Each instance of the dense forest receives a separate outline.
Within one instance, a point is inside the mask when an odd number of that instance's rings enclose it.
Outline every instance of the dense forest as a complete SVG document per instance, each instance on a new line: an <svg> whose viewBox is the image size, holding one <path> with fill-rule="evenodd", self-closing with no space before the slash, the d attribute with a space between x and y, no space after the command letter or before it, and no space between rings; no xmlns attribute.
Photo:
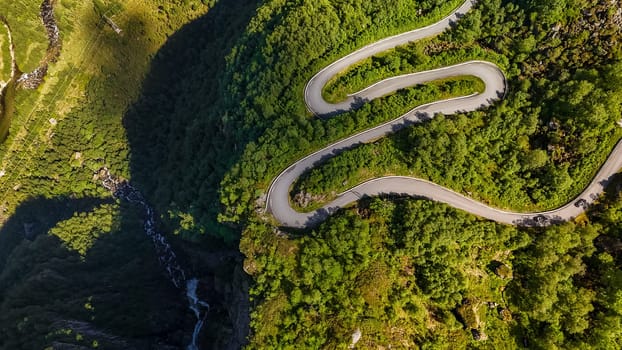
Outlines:
<svg viewBox="0 0 622 350"><path fill-rule="evenodd" d="M526 26L529 16L512 4L500 9L483 4L473 13L478 19L498 22L470 24L470 14L455 30L433 40L416 44L368 61L343 75L330 89L353 91L373 81L379 76L408 72L416 68L419 61L426 69L446 62L454 63L464 58L477 58L477 53L483 49L503 54L502 59L490 54L482 57L505 65L511 91L502 103L488 112L434 119L429 125L419 126L403 132L392 138L333 159L322 168L316 169L296 187L295 193L305 192L306 197L319 198L319 194L339 193L352 184L326 178L347 179L373 177L386 173L384 169L405 168L400 173L429 179L497 206L521 210L549 209L564 204L587 184L621 134L616 122L620 119L620 56L618 40L613 34L621 15L604 8L595 7L583 12L581 18L564 18L567 26L555 25L552 29L538 28L542 21ZM579 25L586 25L598 20L598 31L588 37ZM509 23L499 22L498 16L504 11L515 18ZM533 42L531 52L516 48L517 44L526 45L523 40ZM516 43L503 44L497 33L506 41L513 36ZM524 38L525 31L542 34ZM465 39L476 35L481 38L474 42ZM573 49L582 51L581 55L570 54ZM399 62L387 66L386 61ZM594 42L602 46L589 47ZM512 24L514 29L504 32Z"/></svg>
<svg viewBox="0 0 622 350"><path fill-rule="evenodd" d="M412 200L372 200L336 216L312 232L289 236L261 220L262 198L273 176L296 159L321 146L382 121L397 117L407 108L408 98L416 105L423 89L440 93L432 86L404 91L327 121L307 118L299 91L319 67L352 50L348 45L322 45L330 50L302 67L298 62L314 56L296 57L297 49L287 50L290 21L311 10L303 4L280 16L273 32L283 35L275 44L266 39L261 60L270 63L265 74L280 83L245 91L236 110L257 125L272 115L273 120L256 142L251 143L221 184L221 200L224 206L220 219L244 224L241 249L247 256L246 271L255 277L251 348L346 348L359 329L362 347L487 348L616 348L621 336L619 308L616 301L619 290L619 235L607 219L620 204L616 196L576 222L541 230L520 230L483 222L440 205ZM292 190L292 200L312 198L295 204L311 209L358 182L384 174L407 174L426 178L496 206L525 210L546 209L566 203L587 184L620 136L622 60L619 32L622 11L605 2L524 2L482 1L451 30L439 37L402 47L368 60L346 72L328 86L325 95L334 100L388 76L475 59L491 60L504 68L511 88L503 101L485 111L439 118L388 138L345 152L310 172ZM249 68L248 83L237 69L242 86L262 86L262 66ZM290 70L271 72L281 61ZM281 83L294 89L275 90Z"/></svg>
<svg viewBox="0 0 622 350"><path fill-rule="evenodd" d="M246 270L254 274L257 283L251 294L260 301L253 315L251 349L279 348L347 348L357 328L363 335L357 347L374 349L380 347L442 349L482 348L579 349L617 349L622 335L619 292L622 287L620 231L616 227L622 204L620 193L612 191L609 197L579 222L535 230L522 230L481 220L442 205L422 200L388 198L368 200L331 218L310 234L296 239L275 236L270 226L260 223L249 224L241 246L252 258L248 260Z"/></svg>
<svg viewBox="0 0 622 350"><path fill-rule="evenodd" d="M322 1L284 0L175 0L87 1L61 0L55 8L64 48L42 87L17 94L15 116L7 142L0 146L0 220L0 348L26 349L77 345L96 348L176 348L187 345L194 319L178 290L168 283L142 230L141 215L134 206L113 199L92 175L103 166L137 186L159 214L158 228L167 234L184 264L199 275L213 304L201 342L205 348L238 348L248 331L245 319L248 280L237 257L225 258L238 249L245 255L244 270L252 279L249 349L348 348L354 334L361 335L357 348L616 348L622 342L620 181L614 181L598 204L573 222L547 228L523 229L495 224L439 204L412 198L367 198L310 231L292 232L280 230L262 210L270 181L295 160L341 138L396 117L421 103L482 90L481 82L467 76L409 88L325 121L309 114L302 98L305 83L321 68L357 48L384 37L433 23L461 4L461 0ZM563 204L584 187L622 134L616 123L622 118L622 10L618 0L479 0L475 8L444 34L383 53L347 70L328 84L323 94L332 101L386 77L476 59L496 62L508 76L509 90L504 100L483 111L437 118L343 153L303 176L292 189L292 202L307 211L361 181L388 173L422 177L495 206L524 210L551 208ZM38 17L38 0L0 0L0 12L10 22L23 71L35 67L47 48L45 33ZM6 39L0 32L1 61L6 63ZM123 30L118 34L110 21Z"/></svg>

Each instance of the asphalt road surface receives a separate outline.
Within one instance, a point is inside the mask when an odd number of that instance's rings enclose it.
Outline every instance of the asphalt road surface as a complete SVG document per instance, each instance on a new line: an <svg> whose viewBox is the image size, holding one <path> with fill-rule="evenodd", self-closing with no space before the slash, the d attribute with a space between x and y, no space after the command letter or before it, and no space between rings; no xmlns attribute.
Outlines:
<svg viewBox="0 0 622 350"><path fill-rule="evenodd" d="M505 75L495 64L482 61L471 61L438 69L386 79L348 97L345 101L335 104L328 103L322 97L322 89L331 78L357 62L389 49L441 33L471 9L476 1L467 0L446 18L432 25L384 39L364 47L342 58L323 69L308 82L304 93L305 101L309 110L321 117L329 117L355 108L361 104L404 88L440 79L459 76L475 76L485 82L485 92L421 105L395 119L332 144L295 162L274 179L268 193L266 208L284 227L303 228L314 226L339 209L366 196L375 196L386 194L417 196L444 203L461 210L501 223L526 226L545 226L552 223L570 220L584 211L603 191L610 178L622 168L622 141L617 145L593 180L583 192L569 203L557 209L545 212L523 213L505 211L488 206L432 182L411 177L391 176L374 179L358 185L342 193L334 200L316 211L301 213L291 207L289 192L291 185L304 173L337 154L361 144L372 142L407 126L433 118L436 113L449 114L472 111L488 106L504 97L506 90Z"/></svg>

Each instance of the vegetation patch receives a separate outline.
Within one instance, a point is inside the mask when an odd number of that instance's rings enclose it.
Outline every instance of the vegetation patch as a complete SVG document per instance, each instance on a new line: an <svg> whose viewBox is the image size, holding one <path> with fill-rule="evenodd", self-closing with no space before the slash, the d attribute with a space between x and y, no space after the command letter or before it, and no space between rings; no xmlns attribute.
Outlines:
<svg viewBox="0 0 622 350"><path fill-rule="evenodd" d="M299 188L305 188L312 198L320 198L318 194L329 194L325 198L329 199L366 179L384 175L403 175L419 177L445 186L496 207L520 211L551 210L568 202L588 184L622 134L617 122L622 114L617 101L622 93L618 83L620 61L617 40L608 35L617 18L613 13L605 14L599 4L568 19L568 26L530 37L533 45L528 54L524 46L516 53L514 45L501 46L492 33L499 33L499 13L524 15L525 21L511 20L505 25L516 26L516 33L524 32L527 19L524 10L510 5L504 7L494 2L480 2L478 8L469 13L456 29L433 39L413 44L370 59L342 74L327 90L353 91L384 76L413 72L417 63L424 69L478 58L497 62L506 68L510 90L504 100L484 113L479 112L433 119L430 123L418 125L371 145L343 153L311 171L308 177L299 180ZM581 45L588 38L582 38L579 30L593 16L597 16L603 24L594 36L601 38L606 55L599 55L601 48ZM585 57L577 55L554 56L547 53L558 50L564 43L571 49L586 51ZM497 22L486 24L494 17ZM563 37L567 39L563 41L552 40ZM531 21L533 29L539 24ZM528 64L541 67L536 70ZM319 207L309 203L308 208ZM522 40L517 33L516 42Z"/></svg>

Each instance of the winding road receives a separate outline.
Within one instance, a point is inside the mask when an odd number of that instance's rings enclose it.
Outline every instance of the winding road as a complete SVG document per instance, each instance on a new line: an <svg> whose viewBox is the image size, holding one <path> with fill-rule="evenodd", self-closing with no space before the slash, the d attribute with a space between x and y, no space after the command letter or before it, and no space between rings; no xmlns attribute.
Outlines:
<svg viewBox="0 0 622 350"><path fill-rule="evenodd" d="M322 96L322 89L330 79L355 63L389 49L441 33L448 28L474 6L476 0L466 0L463 4L442 20L426 27L383 39L362 48L330 64L310 79L305 88L304 96L308 109L319 116L328 117L351 110L367 102L404 88L436 80L459 76L476 76L485 83L485 92L456 98L442 100L420 106L393 120L336 142L295 162L276 177L271 184L266 201L266 208L282 226L294 228L305 228L314 226L339 209L364 197L392 194L422 197L447 204L455 208L501 223L525 226L543 226L572 219L583 212L602 193L610 178L622 168L622 142L618 143L593 180L583 192L569 203L559 208L545 212L523 213L505 211L491 207L431 182L411 177L395 176L382 177L362 183L338 195L336 199L317 210L305 213L294 210L291 206L289 194L290 187L301 175L337 154L361 144L372 142L410 125L431 119L438 113L449 114L472 111L488 106L504 97L507 86L504 74L495 64L482 61L470 61L438 69L399 76L383 80L349 96L346 100L336 104L327 103Z"/></svg>

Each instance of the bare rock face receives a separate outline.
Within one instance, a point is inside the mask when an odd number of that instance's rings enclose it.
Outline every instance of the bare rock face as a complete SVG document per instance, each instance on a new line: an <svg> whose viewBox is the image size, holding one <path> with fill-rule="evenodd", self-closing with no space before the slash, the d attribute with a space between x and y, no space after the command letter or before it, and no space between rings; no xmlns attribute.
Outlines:
<svg viewBox="0 0 622 350"><path fill-rule="evenodd" d="M500 265L496 267L495 272L495 274L499 277L503 279L512 279L513 275L512 270L506 265L501 263Z"/></svg>
<svg viewBox="0 0 622 350"><path fill-rule="evenodd" d="M227 350L236 350L241 348L246 344L246 340L250 327L250 307L249 292L250 286L248 277L243 271L240 264L236 268L232 284L234 288L228 298L228 313L234 327L234 333L227 347Z"/></svg>
<svg viewBox="0 0 622 350"><path fill-rule="evenodd" d="M213 260L218 257L218 262L214 261L202 267L215 272L229 270L232 272L222 276L217 275L213 277L212 290L210 300L218 300L212 303L215 307L223 310L225 315L224 319L228 319L230 325L225 325L223 321L223 330L230 334L225 338L223 343L217 345L211 344L209 348L213 349L236 350L243 348L250 329L250 301L249 297L250 281L250 277L243 271L243 260L240 252L222 252L204 255L201 257L204 262L208 260ZM223 266L223 264L230 266L228 268ZM211 322L208 318L207 322Z"/></svg>
<svg viewBox="0 0 622 350"><path fill-rule="evenodd" d="M294 200L295 203L302 208L306 208L311 200L311 197L309 193L303 192L301 191L295 195Z"/></svg>
<svg viewBox="0 0 622 350"><path fill-rule="evenodd" d="M471 332L473 336L474 340L479 341L484 341L488 339L488 336L484 332L477 329L472 329Z"/></svg>
<svg viewBox="0 0 622 350"><path fill-rule="evenodd" d="M490 307L490 303L486 303L477 299L469 299L464 300L461 306L457 310L457 312L466 329L470 329L475 341L484 341L488 339L488 337L484 332L486 324L485 320L486 312L486 306Z"/></svg>
<svg viewBox="0 0 622 350"><path fill-rule="evenodd" d="M21 75L17 82L20 88L33 90L40 86L44 79L47 73L48 68L47 63L46 65L39 67L30 73L26 73Z"/></svg>
<svg viewBox="0 0 622 350"><path fill-rule="evenodd" d="M83 335L83 336L95 339L99 339L103 344L120 349L135 349L126 340L121 337L109 333L101 329L98 329L94 324L87 322L75 320L59 320L54 324L54 328L59 329L69 329L74 333ZM51 346L55 349L65 349L69 350L78 349L89 349L79 345L56 342Z"/></svg>
<svg viewBox="0 0 622 350"><path fill-rule="evenodd" d="M29 240L33 240L35 237L35 223L25 223L23 224L24 232L24 238L28 239Z"/></svg>
<svg viewBox="0 0 622 350"><path fill-rule="evenodd" d="M476 299L465 299L462 304L457 310L457 312L465 326L469 329L479 329L483 326L484 322L483 317L485 317L485 308L481 307L485 304L481 301Z"/></svg>
<svg viewBox="0 0 622 350"><path fill-rule="evenodd" d="M351 349L353 349L358 342L359 342L362 336L362 332L361 331L358 327L352 335L352 339L351 343L349 347Z"/></svg>
<svg viewBox="0 0 622 350"><path fill-rule="evenodd" d="M513 317L512 318L512 314L510 310L506 308L503 308L499 310L499 314L504 321L511 321Z"/></svg>
<svg viewBox="0 0 622 350"><path fill-rule="evenodd" d="M306 208L307 207L313 202L321 201L326 198L325 197L324 195L313 195L310 193L302 191L300 191L295 195L293 200L295 204L302 208Z"/></svg>

